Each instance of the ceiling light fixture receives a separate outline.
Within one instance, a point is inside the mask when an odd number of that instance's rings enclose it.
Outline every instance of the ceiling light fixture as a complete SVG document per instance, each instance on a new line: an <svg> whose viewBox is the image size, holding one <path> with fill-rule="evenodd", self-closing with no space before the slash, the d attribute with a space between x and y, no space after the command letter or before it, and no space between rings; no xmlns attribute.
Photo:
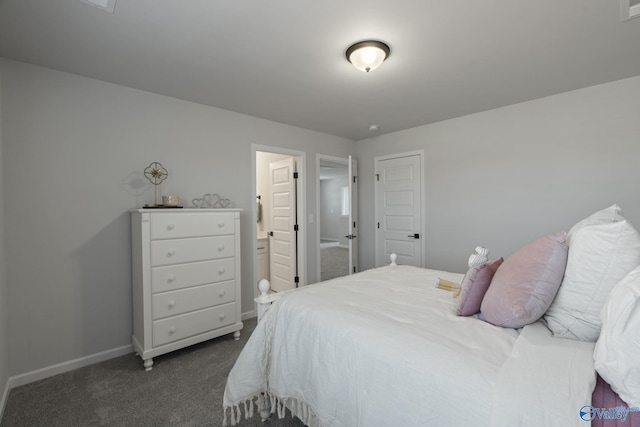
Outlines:
<svg viewBox="0 0 640 427"><path fill-rule="evenodd" d="M379 67L390 55L390 47L386 44L380 41L372 40L365 40L351 45L346 51L346 59L356 68L364 72L369 72Z"/></svg>

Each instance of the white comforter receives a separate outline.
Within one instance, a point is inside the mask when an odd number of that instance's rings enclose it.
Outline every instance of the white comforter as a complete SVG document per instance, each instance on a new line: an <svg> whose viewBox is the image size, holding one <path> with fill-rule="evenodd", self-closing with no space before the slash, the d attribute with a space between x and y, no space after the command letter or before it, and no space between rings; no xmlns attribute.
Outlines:
<svg viewBox="0 0 640 427"><path fill-rule="evenodd" d="M455 316L455 301L450 292L434 287L438 277L460 282L463 275L406 266L389 266L306 287L286 295L274 303L257 326L230 373L224 395L225 419L235 423L243 410L248 417L253 415L253 404L262 393L268 397L267 408L282 415L284 404L308 426L372 427L377 426L492 426L584 425L578 414L582 405L588 405L595 382L591 344L553 338L544 325L534 324L519 331L496 327L476 319Z"/></svg>

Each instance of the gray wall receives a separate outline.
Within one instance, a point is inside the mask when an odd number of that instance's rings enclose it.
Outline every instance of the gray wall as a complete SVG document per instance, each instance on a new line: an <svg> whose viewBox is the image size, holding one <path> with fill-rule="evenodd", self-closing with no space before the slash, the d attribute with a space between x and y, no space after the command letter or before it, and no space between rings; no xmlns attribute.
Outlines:
<svg viewBox="0 0 640 427"><path fill-rule="evenodd" d="M494 257L509 255L519 247L540 236L560 230L567 230L578 220L601 208L618 203L636 228L640 228L639 161L640 157L640 76L411 129L358 142L360 222L360 262L364 269L374 267L374 157L419 149L425 150L424 196L426 200L426 228L423 232L426 243L426 267L461 272L466 271L467 258L477 245L486 245Z"/></svg>
<svg viewBox="0 0 640 427"><path fill-rule="evenodd" d="M3 207L4 193L3 165L2 110L2 69L0 66L0 419L1 419L6 397L5 393L8 393L9 363L9 352L8 323L9 319L8 308L8 294L6 278L4 223L4 211Z"/></svg>
<svg viewBox="0 0 640 427"><path fill-rule="evenodd" d="M493 256L505 256L538 236L568 227L595 210L618 202L634 225L640 228L640 199L637 192L640 124L640 77L624 80L352 143L352 141L12 61L0 59L0 149L2 163L0 224L4 224L6 278L0 273L0 323L10 318L8 337L0 325L0 387L8 377L130 344L131 330L129 210L153 201L153 191L140 177L142 170L152 161L161 161L171 173L160 192L177 194L188 201L207 192L217 192L233 200L233 206L242 208L243 312L252 311L253 241L251 143L307 152L307 213L316 213L315 153L345 158L357 150L359 163L360 239L360 264L364 269L374 266L373 166L375 156L425 149L426 266L464 272L468 255L479 243L490 247ZM317 278L316 226L308 227L308 279Z"/></svg>
<svg viewBox="0 0 640 427"><path fill-rule="evenodd" d="M336 137L39 67L2 59L3 148L4 210L9 308L11 322L8 341L10 374L16 375L126 345L131 342L131 279L129 210L153 201L153 190L140 175L151 161L160 161L169 170L169 177L161 186L161 193L179 194L186 202L205 193L218 193L232 201L232 206L242 208L242 312L253 311L254 244L251 240L254 229L251 159L252 143L307 152L307 212L316 212L315 157L317 153L342 157L355 153L355 142ZM315 224L308 228L308 279L316 278L317 236Z"/></svg>

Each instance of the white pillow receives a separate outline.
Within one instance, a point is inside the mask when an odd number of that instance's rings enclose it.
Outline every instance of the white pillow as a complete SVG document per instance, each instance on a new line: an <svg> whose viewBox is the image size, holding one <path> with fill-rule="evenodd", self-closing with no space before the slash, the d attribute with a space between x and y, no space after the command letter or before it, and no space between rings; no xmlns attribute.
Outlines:
<svg viewBox="0 0 640 427"><path fill-rule="evenodd" d="M565 274L557 295L544 317L548 327L555 336L593 342L597 341L600 331L601 323L599 315L612 288L629 272L640 264L640 235L628 221L621 217L620 221L592 225L584 224L574 230L569 248Z"/></svg>
<svg viewBox="0 0 640 427"><path fill-rule="evenodd" d="M637 267L624 278L612 291L601 313L602 331L594 349L595 368L602 378L610 384L612 389L631 407L640 407L640 267Z"/></svg>
<svg viewBox="0 0 640 427"><path fill-rule="evenodd" d="M567 234L566 239L567 244L570 246L573 235L579 230L585 227L590 226L610 223L624 220L623 214L621 208L616 203L614 205L596 212L588 217L578 222L571 228Z"/></svg>

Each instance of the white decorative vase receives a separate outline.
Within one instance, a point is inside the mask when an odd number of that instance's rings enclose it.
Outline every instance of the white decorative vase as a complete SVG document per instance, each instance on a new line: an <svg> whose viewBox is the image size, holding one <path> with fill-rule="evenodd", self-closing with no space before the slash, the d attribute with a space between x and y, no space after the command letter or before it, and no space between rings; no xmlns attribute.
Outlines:
<svg viewBox="0 0 640 427"><path fill-rule="evenodd" d="M488 257L489 251L486 247L478 246L469 258L468 263L469 268L478 265L488 262Z"/></svg>

